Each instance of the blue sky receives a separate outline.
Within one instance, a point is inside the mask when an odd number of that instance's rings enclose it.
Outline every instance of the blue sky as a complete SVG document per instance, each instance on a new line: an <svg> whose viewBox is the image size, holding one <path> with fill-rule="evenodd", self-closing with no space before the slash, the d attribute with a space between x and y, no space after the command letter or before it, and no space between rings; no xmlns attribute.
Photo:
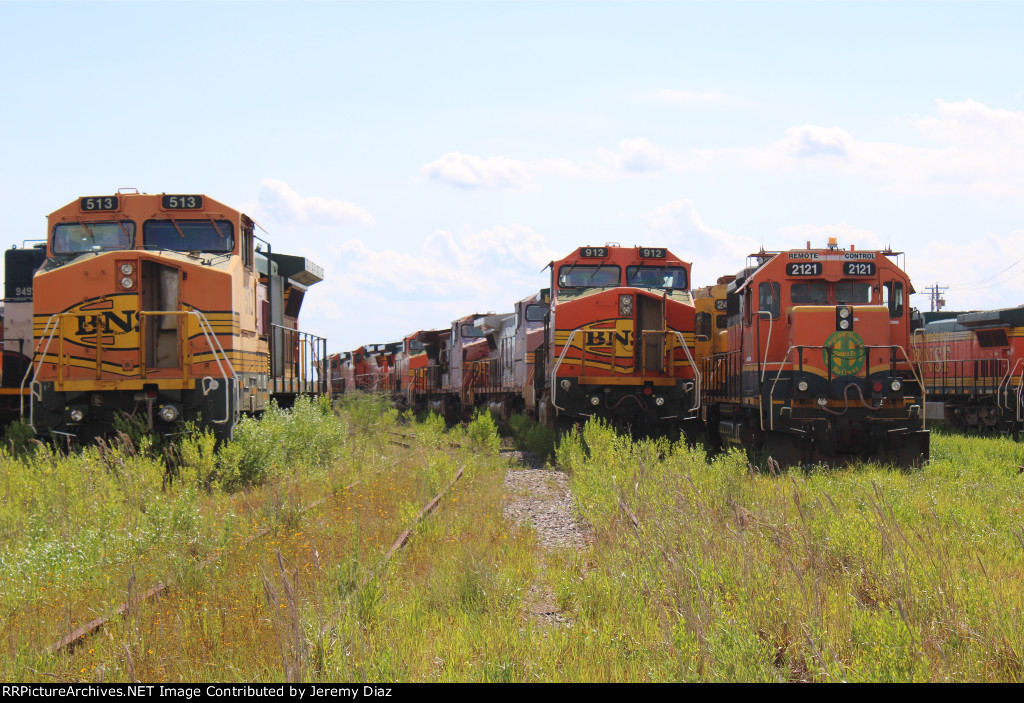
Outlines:
<svg viewBox="0 0 1024 703"><path fill-rule="evenodd" d="M329 278L309 291L302 326L329 337L331 351L391 340L418 329L443 327L468 312L503 311L547 283L543 265L583 244L664 245L691 261L697 286L738 270L753 250L824 244L829 234L860 248L889 245L900 251L918 290L938 282L952 309L988 308L1024 304L1024 42L1024 3L23 3L0 2L0 199L5 245L45 236L45 214L77 198L135 186L142 191L204 193L245 210L267 230L276 251L303 254L323 265Z"/></svg>

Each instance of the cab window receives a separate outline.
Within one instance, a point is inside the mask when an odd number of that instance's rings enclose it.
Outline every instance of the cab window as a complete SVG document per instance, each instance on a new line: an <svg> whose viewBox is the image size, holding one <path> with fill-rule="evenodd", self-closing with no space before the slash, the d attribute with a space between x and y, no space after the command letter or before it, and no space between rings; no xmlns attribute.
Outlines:
<svg viewBox="0 0 1024 703"><path fill-rule="evenodd" d="M780 284L777 282L763 282L759 284L759 311L769 311L772 319L778 319L780 312Z"/></svg>
<svg viewBox="0 0 1024 703"><path fill-rule="evenodd" d="M848 305L869 304L871 301L871 283L855 281L839 281L835 285L836 304L841 305L845 304Z"/></svg>
<svg viewBox="0 0 1024 703"><path fill-rule="evenodd" d="M135 223L130 221L116 221L114 222L84 222L59 224L54 227L52 247L53 254L69 254L96 251L105 251L131 249L134 245Z"/></svg>
<svg viewBox="0 0 1024 703"><path fill-rule="evenodd" d="M574 288L611 287L620 285L621 269L617 266L608 265L588 266L582 266L573 264L560 267L558 275L558 286L563 289Z"/></svg>
<svg viewBox="0 0 1024 703"><path fill-rule="evenodd" d="M685 268L678 266L627 266L626 285L630 286L671 290L685 290L689 287Z"/></svg>
<svg viewBox="0 0 1024 703"><path fill-rule="evenodd" d="M827 289L827 284L822 281L807 281L809 282L793 283L791 287L791 302L795 305L826 305L828 300Z"/></svg>
<svg viewBox="0 0 1024 703"><path fill-rule="evenodd" d="M232 252L234 248L233 226L227 221L195 220L151 220L144 223L143 230L143 243L146 249L159 249L175 251L226 253Z"/></svg>
<svg viewBox="0 0 1024 703"><path fill-rule="evenodd" d="M899 281L891 281L883 284L883 303L888 307L891 318L897 318L902 316L904 308L903 291L903 283Z"/></svg>

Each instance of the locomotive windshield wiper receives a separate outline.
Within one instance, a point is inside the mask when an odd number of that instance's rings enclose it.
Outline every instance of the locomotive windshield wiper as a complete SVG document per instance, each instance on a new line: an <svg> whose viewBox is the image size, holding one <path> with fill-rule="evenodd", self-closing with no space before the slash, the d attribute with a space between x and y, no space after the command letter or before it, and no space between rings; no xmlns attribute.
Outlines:
<svg viewBox="0 0 1024 703"><path fill-rule="evenodd" d="M179 235L181 239L185 239L185 235L184 233L174 218L169 215L168 214L168 218L174 226Z"/></svg>
<svg viewBox="0 0 1024 703"><path fill-rule="evenodd" d="M587 277L588 281L593 279L601 268L602 268L608 265L602 263L595 266L593 270ZM617 284L607 284L599 287L609 287Z"/></svg>

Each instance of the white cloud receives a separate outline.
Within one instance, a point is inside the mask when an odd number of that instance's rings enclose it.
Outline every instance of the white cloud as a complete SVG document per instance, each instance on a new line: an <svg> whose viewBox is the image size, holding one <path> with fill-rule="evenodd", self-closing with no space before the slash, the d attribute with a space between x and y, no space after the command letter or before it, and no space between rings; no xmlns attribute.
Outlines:
<svg viewBox="0 0 1024 703"><path fill-rule="evenodd" d="M810 242L812 248L821 248L827 246L829 237L836 237L838 246L845 249L853 245L858 249L873 250L882 250L889 246L889 242L884 242L875 232L856 228L844 222L833 225L818 225L806 224L783 227L779 228L779 237L770 244L771 248L781 250L796 248L803 248Z"/></svg>
<svg viewBox="0 0 1024 703"><path fill-rule="evenodd" d="M453 152L449 152L437 160L420 168L420 172L432 180L452 186L465 189L489 188L496 189L521 189L530 185L531 177L529 170L524 162L499 156L485 159L477 156Z"/></svg>
<svg viewBox="0 0 1024 703"><path fill-rule="evenodd" d="M674 170L676 166L674 159L667 149L655 145L646 139L640 138L633 138L620 141L618 151L611 151L604 149L598 150L601 159L611 170L612 174L619 175L648 174L662 172L668 170Z"/></svg>
<svg viewBox="0 0 1024 703"><path fill-rule="evenodd" d="M983 310L1017 306L1024 298L1024 229L1017 229L1004 236L989 232L980 237L965 236L954 242L935 241L907 257L907 271L918 293L923 293L926 286L937 284L949 288L944 294L948 310ZM913 303L923 309L928 309L927 296L914 297Z"/></svg>
<svg viewBox="0 0 1024 703"><path fill-rule="evenodd" d="M731 234L708 225L702 220L691 200L673 200L640 216L646 223L647 246L666 246L677 256L693 265L693 286L697 287L714 283L719 276L736 272L742 268L747 256L760 248L759 243L747 236Z"/></svg>
<svg viewBox="0 0 1024 703"><path fill-rule="evenodd" d="M670 149L638 136L620 141L615 149L597 148L595 160L574 160L561 157L548 157L527 162L497 157L487 159L453 152L420 170L435 180L465 188L510 188L531 185L535 175L610 181L634 177L653 177L680 172L766 171L780 173L812 173L873 179L892 191L928 195L977 192L1020 197L1024 194L1024 113L992 108L972 100L949 102L935 101L936 116L917 120L910 123L930 145L861 140L842 127L808 124L792 127L766 146L744 146L715 149Z"/></svg>
<svg viewBox="0 0 1024 703"><path fill-rule="evenodd" d="M972 100L954 103L936 100L937 116L914 121L912 125L933 146L922 146L892 142L859 140L844 129L809 124L788 129L782 137L766 147L735 148L700 152L713 169L733 168L787 172L800 171L871 178L883 183L886 188L903 193L929 195L976 192L1019 197L1024 193L1024 113L991 108Z"/></svg>
<svg viewBox="0 0 1024 703"><path fill-rule="evenodd" d="M655 92L652 96L656 100L675 103L700 103L715 102L721 100L722 96L717 93L705 93L674 89L664 89Z"/></svg>
<svg viewBox="0 0 1024 703"><path fill-rule="evenodd" d="M356 222L366 225L374 225L374 219L366 210L351 203L339 200L316 197L302 197L285 182L272 179L266 179L261 182L257 205L258 211L277 223L285 225L304 224L327 226L334 226Z"/></svg>
<svg viewBox="0 0 1024 703"><path fill-rule="evenodd" d="M360 239L350 239L317 254L318 260L324 259L325 281L310 291L316 296L308 311L309 325L334 330L331 349L350 349L366 343L393 341L417 330L446 328L455 318L474 312L511 312L515 302L548 285L548 276L539 270L560 254L548 247L544 237L524 224L517 224L480 230L465 229L458 233L438 229L425 238L417 249L405 251L384 248Z"/></svg>

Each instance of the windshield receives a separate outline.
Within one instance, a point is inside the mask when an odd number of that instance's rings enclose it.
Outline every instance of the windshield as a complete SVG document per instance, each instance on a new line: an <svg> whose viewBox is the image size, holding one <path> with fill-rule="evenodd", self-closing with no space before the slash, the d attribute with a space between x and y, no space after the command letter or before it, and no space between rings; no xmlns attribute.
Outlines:
<svg viewBox="0 0 1024 703"><path fill-rule="evenodd" d="M121 222L88 222L60 224L55 226L52 244L53 254L60 254L131 249L133 245L135 230L134 222L125 221Z"/></svg>
<svg viewBox="0 0 1024 703"><path fill-rule="evenodd" d="M461 326L461 334L462 338L481 338L486 336L486 334L482 329L478 328L473 325L466 324Z"/></svg>
<svg viewBox="0 0 1024 703"><path fill-rule="evenodd" d="M628 266L627 271L627 285L637 287L667 289L680 289L684 290L688 288L688 282L685 268L678 266Z"/></svg>
<svg viewBox="0 0 1024 703"><path fill-rule="evenodd" d="M221 253L231 252L234 248L233 229L229 222L221 220L215 223L210 220L188 221L190 220L162 221L149 220L143 226L143 243L146 248L179 251L195 251Z"/></svg>
<svg viewBox="0 0 1024 703"><path fill-rule="evenodd" d="M607 265L591 266L566 265L559 268L558 283L559 288L580 288L597 287L618 286L620 282L621 271L618 266Z"/></svg>

